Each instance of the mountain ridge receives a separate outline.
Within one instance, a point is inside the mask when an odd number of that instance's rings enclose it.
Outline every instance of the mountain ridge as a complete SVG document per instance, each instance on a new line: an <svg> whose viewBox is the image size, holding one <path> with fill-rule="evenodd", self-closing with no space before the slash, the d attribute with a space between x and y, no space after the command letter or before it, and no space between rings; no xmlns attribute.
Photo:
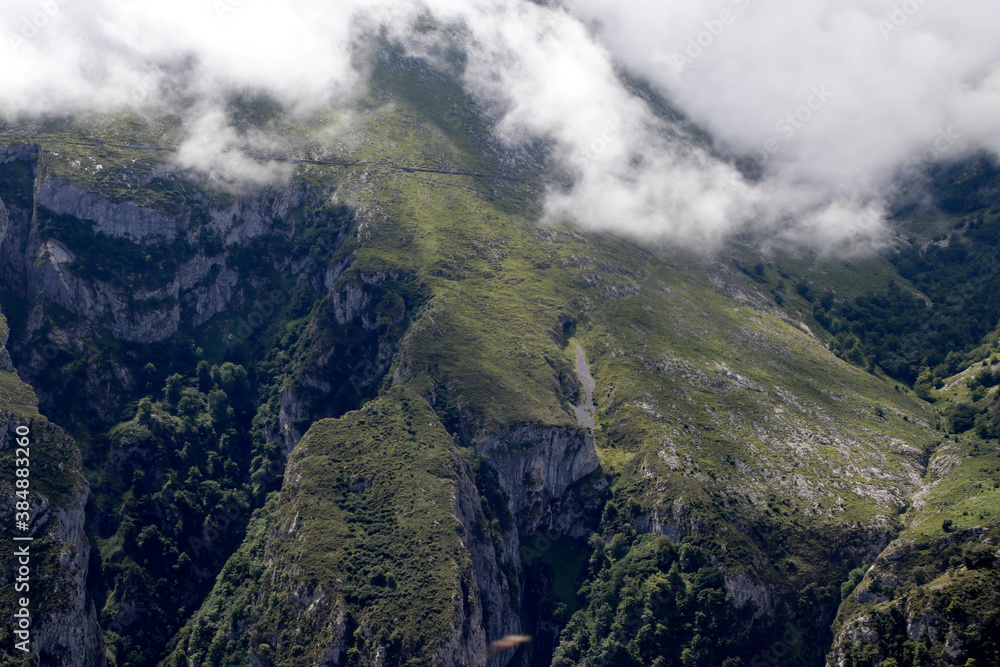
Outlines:
<svg viewBox="0 0 1000 667"><path fill-rule="evenodd" d="M882 256L823 257L801 247L774 251L736 240L709 254L539 222L543 183L532 176L538 161L513 162L527 179L492 182L462 174L299 163L287 181L237 190L119 146L72 143L83 122L40 150L19 136L0 153L0 244L13 365L37 389L45 410L75 436L90 485L87 536L94 545L88 595L96 601L95 635L107 643L106 659L84 641L68 642L90 664L476 664L833 665L991 658L988 627L948 610L953 594L989 599L995 589L996 445L989 432L997 391L975 379L997 350L996 333L936 366L911 387L881 370L866 320L849 316L867 289L918 288ZM386 66L350 133L355 155L402 164L453 164L470 174L514 159L489 148L485 125L448 122L445 101L459 86L419 87L408 70ZM584 350L593 380L594 428L576 419L581 396L577 346ZM915 236L964 234L946 217L895 221ZM537 637L534 646L488 656L491 641L522 632ZM420 500L429 512L420 523L405 513ZM25 409L15 392L2 410Z"/></svg>

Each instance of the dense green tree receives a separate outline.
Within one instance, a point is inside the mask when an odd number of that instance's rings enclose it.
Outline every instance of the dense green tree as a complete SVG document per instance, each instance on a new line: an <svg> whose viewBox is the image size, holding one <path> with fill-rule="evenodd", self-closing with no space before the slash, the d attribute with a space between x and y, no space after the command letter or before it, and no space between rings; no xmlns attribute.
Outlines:
<svg viewBox="0 0 1000 667"><path fill-rule="evenodd" d="M199 391L206 394L210 392L215 384L212 375L210 367L207 361L201 360L198 364L196 369L197 381Z"/></svg>
<svg viewBox="0 0 1000 667"><path fill-rule="evenodd" d="M179 403L184 382L184 378L180 374L176 373L167 378L164 392L165 402L168 406L175 407Z"/></svg>

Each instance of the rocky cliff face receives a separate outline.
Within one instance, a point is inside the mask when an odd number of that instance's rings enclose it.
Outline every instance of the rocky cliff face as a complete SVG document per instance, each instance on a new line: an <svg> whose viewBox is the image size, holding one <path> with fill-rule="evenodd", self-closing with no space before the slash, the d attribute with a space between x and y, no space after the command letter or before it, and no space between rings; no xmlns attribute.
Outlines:
<svg viewBox="0 0 1000 667"><path fill-rule="evenodd" d="M3 197L0 197L0 258L3 258L7 256L6 247L10 230L10 226L11 222L9 213L3 201Z"/></svg>
<svg viewBox="0 0 1000 667"><path fill-rule="evenodd" d="M43 664L98 666L106 664L103 637L97 621L95 606L85 590L91 546L84 532L85 508L90 488L81 473L82 465L78 447L64 432L37 413L37 402L31 389L21 382L12 368L4 345L7 338L7 323L0 315L0 460L6 473L0 482L0 519L8 526L14 526L14 510L19 499L12 484L18 427L28 431L31 487L29 521L33 542L15 542L8 536L3 539L4 567L0 577L5 591L4 609L14 609L14 549L28 544L31 552L30 589L22 594L32 602L31 649L41 657ZM4 651L13 643L5 641Z"/></svg>
<svg viewBox="0 0 1000 667"><path fill-rule="evenodd" d="M511 513L516 517L522 534L534 533L547 519L552 520L552 503L560 499L571 486L597 469L598 461L592 437L583 428L520 424L498 428L482 437L475 445L478 452L486 457L497 472L499 481Z"/></svg>
<svg viewBox="0 0 1000 667"><path fill-rule="evenodd" d="M6 345L9 338L9 328L4 317L0 314L0 372L13 373L14 369L8 350L6 349Z"/></svg>
<svg viewBox="0 0 1000 667"><path fill-rule="evenodd" d="M35 521L44 526L42 534L62 547L53 564L58 563L51 584L56 596L40 598L46 601L54 599L60 602L49 611L35 629L35 640L33 647L40 656L47 656L57 664L95 666L106 664L103 634L98 622L96 609L86 590L90 544L84 532L85 510L88 490L84 483L79 485L68 507L48 507L48 517L43 514Z"/></svg>
<svg viewBox="0 0 1000 667"><path fill-rule="evenodd" d="M237 271L229 266L227 251L207 256L204 248L195 245L193 256L181 264L173 274L158 274L156 286L138 285L135 275L116 274L111 280L80 274L73 270L74 253L64 245L39 233L38 213L32 221L28 250L20 263L26 275L29 295L41 294L78 317L98 334L107 333L121 340L139 343L161 342L176 334L183 321L198 327L228 309L241 306ZM208 219L196 219L190 207L170 214L127 201L119 204L43 171L36 178L35 204L57 215L68 215L106 237L127 239L140 246L173 241L181 235L195 237L203 230L214 230L224 238L224 248L244 247L255 239L274 232L274 220L287 215L289 211L312 200L302 188L242 194L227 206L216 208L207 200Z"/></svg>
<svg viewBox="0 0 1000 667"><path fill-rule="evenodd" d="M463 543L470 556L472 568L472 586L478 597L475 615L462 626L455 625L448 645L475 648L460 660L443 663L461 665L488 664L492 667L500 667L509 663L512 655L508 652L489 659L488 644L504 636L521 633L521 622L518 614L520 566L516 541L511 539L497 539L482 527L488 523L481 508L480 494L474 482L474 476L468 462L455 453L453 458L459 474L453 496L452 516L462 525L466 537Z"/></svg>
<svg viewBox="0 0 1000 667"><path fill-rule="evenodd" d="M827 661L828 667L845 667L854 663L859 656L866 655L873 659L898 658L902 647L911 655L933 660L938 664L977 664L981 661L989 662L996 656L997 602L1000 596L1000 532L995 527L977 526L967 530L946 534L941 538L908 535L894 541L882 552L857 586L847 597L837 620L832 650Z"/></svg>
<svg viewBox="0 0 1000 667"><path fill-rule="evenodd" d="M412 276L391 272L342 276L349 265L348 260L328 268L323 278L323 295L318 311L307 327L297 354L302 363L283 388L281 394L277 428L270 436L282 445L286 455L290 453L305 431L318 419L335 416L358 404L363 397L371 395L375 385L389 370L400 336L418 303L408 303L391 288L385 289L386 282L405 284L412 282Z"/></svg>
<svg viewBox="0 0 1000 667"><path fill-rule="evenodd" d="M10 297L35 305L15 340L13 352L22 375L31 383L40 373L64 368L73 358L90 357L90 363L73 366L74 378L65 377L63 383L89 404L89 413L106 423L117 418L137 379L126 365L112 358L92 359L93 341L105 336L133 345L173 341L182 327L200 327L216 318L233 321L227 342L254 340L302 277L303 263L286 256L266 257L258 253L258 262L249 264L236 256L266 235L286 244L295 237L303 206L322 206L322 197L304 186L249 191L212 198L196 191L162 209L93 192L85 186L55 175L40 161L37 147L21 145L0 150L0 165L14 163L33 180L18 205L0 200L0 273ZM55 237L44 222L54 216L67 216L70 227L95 235L94 239L115 239L139 265L129 270L111 268L94 271L92 265L81 264L79 255L89 241L79 248ZM158 166L139 176L138 188L153 178L183 181L186 175ZM325 244L315 264L336 255L340 240ZM166 248L180 260L172 264L154 264ZM41 392L42 405L48 408L59 403L52 394ZM325 287L321 280L311 287L318 295ZM326 275L331 291L337 275ZM121 257L106 257L113 268ZM291 395L286 402L291 411L296 398ZM287 435L292 443L302 432ZM391 349L379 352L391 357Z"/></svg>
<svg viewBox="0 0 1000 667"><path fill-rule="evenodd" d="M22 161L29 162L35 159L38 154L38 146L30 144L15 144L7 146L0 146L0 165L15 161Z"/></svg>
<svg viewBox="0 0 1000 667"><path fill-rule="evenodd" d="M59 215L67 215L82 221L91 221L100 233L113 237L122 237L141 243L157 238L172 240L188 225L189 214L183 217L173 216L158 210L140 206L133 201L113 202L76 184L50 174L42 173L35 187L35 203Z"/></svg>
<svg viewBox="0 0 1000 667"><path fill-rule="evenodd" d="M41 295L80 318L78 336L88 329L106 332L120 340L136 343L148 343L162 341L175 334L181 322L180 282L176 277L157 289L132 290L132 285L125 281L111 282L78 277L71 268L76 256L58 241L46 240L40 244L27 276L28 291L34 295Z"/></svg>

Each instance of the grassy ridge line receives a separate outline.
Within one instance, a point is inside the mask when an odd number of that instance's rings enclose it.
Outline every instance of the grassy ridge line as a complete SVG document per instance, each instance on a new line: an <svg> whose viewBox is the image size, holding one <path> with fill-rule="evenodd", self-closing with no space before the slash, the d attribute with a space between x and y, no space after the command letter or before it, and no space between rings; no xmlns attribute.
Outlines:
<svg viewBox="0 0 1000 667"><path fill-rule="evenodd" d="M570 317L572 296L557 265L562 259L538 244L536 223L509 210L512 198L524 196L517 184L461 189L450 187L443 175L417 179L401 174L382 174L370 179L349 174L340 187L345 196L358 203L361 226L355 268L366 275L411 266L420 282L428 285L434 295L404 341L404 365L397 373L429 369L439 376L462 407L471 410L481 425L521 422L572 425L574 421L560 401L559 374L572 377L572 367L561 350L562 320ZM406 121L407 110L396 104L370 119L363 136L379 138L379 146L366 149L396 162L413 161L438 142L448 142L435 127Z"/></svg>
<svg viewBox="0 0 1000 667"><path fill-rule="evenodd" d="M443 639L472 612L472 583L464 529L451 513L460 471L451 439L428 404L413 391L399 385L358 411L314 424L293 453L282 493L254 518L243 547L227 565L204 606L179 636L176 649L165 665L243 665L249 656L234 646L242 646L261 664L311 665L335 645L352 661L361 656L372 659L381 646L389 665L416 657L428 664Z"/></svg>
<svg viewBox="0 0 1000 667"><path fill-rule="evenodd" d="M356 161L330 160L322 160L253 154L249 153L244 156L257 160L272 162L281 162L293 164L307 164L323 166L341 166L362 167L374 169L395 170L411 173L426 173L469 176L479 178L523 181L527 179L521 177L498 174L489 174L451 170L443 170L392 164L383 162L371 163ZM81 142L51 139L35 139L32 143L49 143L61 145L83 146L117 148L125 150L146 151L177 153L180 149L168 147L127 145L102 142Z"/></svg>
<svg viewBox="0 0 1000 667"><path fill-rule="evenodd" d="M342 610L348 648L368 655L380 645L426 656L449 633L458 613L453 600L468 599L468 558L451 511L456 463L451 438L413 388L396 387L358 412L334 421L318 422L295 451L282 496L282 509L271 520L269 554L288 566L264 577L268 586L243 608L221 612L234 619L234 629L254 627L245 645L262 657L261 643L277 645L283 660L296 660L339 642L340 629L323 625L295 636L280 631L292 617L300 627L313 628L311 619L337 619ZM434 375L453 388L460 404L485 424L513 422L574 423L560 402L558 376L553 363L572 371L553 335L561 334L560 299L550 296L551 287L562 281L556 276L533 277L533 265L553 259L537 247L533 222L506 212L508 188L499 197L485 185L456 190L445 175L377 174L373 179L355 172L340 184L341 198L358 203L358 246L351 269L363 277L407 270L434 294L406 340L399 358L409 366L399 379L418 386L422 396L432 392ZM371 137L389 137L371 151L398 164L422 152L426 132L441 138L429 124L415 130L398 105L385 105L371 122ZM240 665L240 648L199 640L196 646L178 645L174 659L212 655ZM288 586L316 603L315 614L304 621ZM400 409L403 391L413 413L428 409L409 424ZM198 618L212 613L214 596ZM224 623L219 625L219 637L230 636ZM215 633L190 630L189 638Z"/></svg>
<svg viewBox="0 0 1000 667"><path fill-rule="evenodd" d="M620 499L639 499L642 513L668 515L672 505L688 513L678 527L689 534L720 535L730 574L747 570L775 586L840 583L858 553L877 549L857 523L882 522L875 539L886 541L900 525L898 515L905 498L895 487L918 489L921 450L934 441L929 424L936 420L933 409L884 381L837 359L817 340L796 326L743 276L672 253L652 252L625 241L562 230L538 230L530 219L508 215L502 192L472 198L426 178L416 182L389 175L379 182L351 183L349 188L369 214L378 211L377 223L365 230L358 262L373 271L407 262L418 264L420 278L434 285L436 296L407 339L406 357L417 368L440 368L462 404L483 406L496 420L561 418L565 411L553 404L541 411L531 403L538 396L558 396L550 379L541 394L528 382L535 367L551 379L556 375L536 362L560 363L560 328L566 319L576 319L588 352L593 350L602 419L599 441L606 461L623 453L634 462L621 470L617 490ZM388 147L404 156L420 150L413 137L399 130ZM785 443L806 441L827 430L838 442L797 452ZM660 454L673 440L685 465L669 472ZM403 123L382 116L383 127L399 128ZM803 479L789 486L787 478L794 468ZM810 497L809 488L822 483L821 498ZM829 555L831 542L850 553ZM725 414L734 413L736 426L725 424ZM762 439L756 431L762 423L770 434ZM747 477L738 463L758 473ZM890 478L872 477L872 469ZM720 507L718 496L731 498Z"/></svg>
<svg viewBox="0 0 1000 667"><path fill-rule="evenodd" d="M617 530L650 530L652 517L682 514L666 528L700 540L726 564L728 575L744 573L776 590L839 583L862 553L877 551L898 529L907 489L918 489L922 449L933 444L934 409L886 382L839 360L796 324L744 275L676 252L652 251L623 240L560 229L539 229L531 218L532 199L510 186L492 191L458 191L433 178L414 179L388 174L363 182L354 175L342 187L359 203L363 225L357 262L367 273L414 264L420 280L432 285L435 295L405 341L401 377L411 369L435 369L458 402L495 422L571 419L558 400L560 369L573 370L562 348L562 326L573 321L593 363L600 412L598 438L604 460L619 463L615 494L621 508L631 499L640 503L634 521L604 523L610 537ZM414 120L402 106L384 109L372 123L366 150L403 162L435 149L441 135ZM829 433L830 443L813 443L815 434Z"/></svg>

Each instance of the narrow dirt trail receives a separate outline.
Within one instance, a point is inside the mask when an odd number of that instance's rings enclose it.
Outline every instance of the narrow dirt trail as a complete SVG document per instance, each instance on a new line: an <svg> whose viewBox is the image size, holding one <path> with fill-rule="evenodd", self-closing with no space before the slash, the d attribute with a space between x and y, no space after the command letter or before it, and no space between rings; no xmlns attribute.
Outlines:
<svg viewBox="0 0 1000 667"><path fill-rule="evenodd" d="M525 181L525 178L501 174L491 174L450 170L445 170L397 165L390 163L373 163L356 161L316 160L311 159L249 154L248 157L258 160L279 162L295 164L308 164L324 166L334 166L357 167L414 173L423 173L465 176L483 179L520 181ZM105 147L141 151L177 153L177 148L150 146L117 144L104 142L82 142L55 140L35 140L35 143L51 143L80 146Z"/></svg>

